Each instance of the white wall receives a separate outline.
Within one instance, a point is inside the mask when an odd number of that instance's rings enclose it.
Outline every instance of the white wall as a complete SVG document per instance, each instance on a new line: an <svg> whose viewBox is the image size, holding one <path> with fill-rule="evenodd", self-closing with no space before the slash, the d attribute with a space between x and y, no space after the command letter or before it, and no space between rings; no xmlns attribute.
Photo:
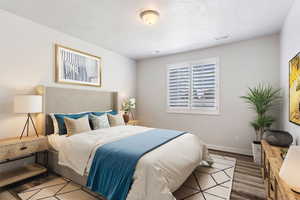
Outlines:
<svg viewBox="0 0 300 200"><path fill-rule="evenodd" d="M289 78L289 63L288 65L289 60L293 58L300 50L300 24L299 20L300 16L300 1L295 1L286 19L283 27L281 33L281 56L280 79L280 84L282 88L283 92L284 100L283 106L281 114L281 127L289 132L294 135L295 139L299 142L300 136L300 126L298 126L289 122L289 93L289 88L288 84Z"/></svg>
<svg viewBox="0 0 300 200"><path fill-rule="evenodd" d="M251 143L255 136L254 132L248 123L254 116L252 112L248 110L247 106L239 97L245 94L248 86L253 86L261 82L265 82L270 83L276 87L279 87L279 35L272 35L232 44L220 46L212 48L150 59L142 60L137 63L137 112L138 118L143 124L156 127L184 130L187 130L199 135L203 141L218 149L241 153L250 154ZM220 116L204 115L172 114L166 112L166 64L177 63L195 59L218 57L220 58Z"/></svg>
<svg viewBox="0 0 300 200"><path fill-rule="evenodd" d="M62 33L20 17L14 15L0 9L0 27L1 32L0 43L0 107L0 138L11 137L19 135L25 120L24 115L15 115L13 112L13 96L17 93L28 93L37 85L43 84L43 85L59 87L68 87L93 90L102 90L117 91L126 96L135 96L135 77L136 63L132 60L120 55L97 46L88 43L68 35ZM56 43L63 45L93 54L102 57L103 82L103 87L99 89L92 87L85 87L56 84L54 81L54 44Z"/></svg>

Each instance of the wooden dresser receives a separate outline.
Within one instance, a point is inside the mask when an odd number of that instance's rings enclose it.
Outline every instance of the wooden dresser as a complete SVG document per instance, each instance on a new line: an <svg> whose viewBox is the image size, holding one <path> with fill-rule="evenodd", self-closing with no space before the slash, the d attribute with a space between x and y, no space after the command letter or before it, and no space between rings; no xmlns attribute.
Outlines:
<svg viewBox="0 0 300 200"><path fill-rule="evenodd" d="M47 137L43 136L38 137L24 137L20 140L19 138L14 138L4 139L0 140L0 164L4 164L29 157L35 155L35 163L10 170L4 172L0 172L0 187L2 187L21 180L34 176L41 174L47 171L46 167L42 166L43 165L37 163L38 159L38 152L46 152L48 149L48 141ZM47 159L46 155L45 159Z"/></svg>
<svg viewBox="0 0 300 200"><path fill-rule="evenodd" d="M281 149L283 148L273 146L269 144L264 140L262 140L262 174L265 181L265 183L267 191L267 199L270 200L300 200L300 194L298 194L292 191L288 185L279 177L279 172L282 165L283 161L281 154Z"/></svg>

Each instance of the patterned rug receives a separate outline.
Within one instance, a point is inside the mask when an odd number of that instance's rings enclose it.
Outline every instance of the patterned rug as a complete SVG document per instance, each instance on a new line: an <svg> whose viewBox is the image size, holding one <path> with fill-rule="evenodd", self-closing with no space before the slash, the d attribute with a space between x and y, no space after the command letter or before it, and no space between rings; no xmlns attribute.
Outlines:
<svg viewBox="0 0 300 200"><path fill-rule="evenodd" d="M182 186L174 194L177 200L229 200L232 188L234 171L236 163L236 159L234 158L216 155L210 154L214 162L211 167L205 166L202 165L198 167Z"/></svg>
<svg viewBox="0 0 300 200"><path fill-rule="evenodd" d="M182 186L174 194L177 200L229 200L232 187L233 177L236 160L233 158L216 155L210 155L214 161L213 165L210 167L202 165L198 167ZM103 200L101 197L93 193L69 180L55 176L52 177L41 183L32 187L27 188L23 190L15 190L18 197L22 200L93 200Z"/></svg>

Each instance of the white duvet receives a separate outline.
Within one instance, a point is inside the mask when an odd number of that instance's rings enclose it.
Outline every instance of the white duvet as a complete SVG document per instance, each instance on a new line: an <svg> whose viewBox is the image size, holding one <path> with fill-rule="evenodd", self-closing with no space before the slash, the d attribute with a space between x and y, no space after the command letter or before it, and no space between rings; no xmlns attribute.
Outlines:
<svg viewBox="0 0 300 200"><path fill-rule="evenodd" d="M134 181L126 200L175 200L175 197L171 194L180 187L202 160L207 160L207 147L202 143L198 137L189 133L181 136L165 144L146 154L139 160L133 177ZM88 174L90 168L92 163L95 151L100 146L132 135L151 130L151 128L136 126L118 126L105 129L101 129L83 133L67 137L60 138L59 151L59 164L69 167L79 174L84 175Z"/></svg>

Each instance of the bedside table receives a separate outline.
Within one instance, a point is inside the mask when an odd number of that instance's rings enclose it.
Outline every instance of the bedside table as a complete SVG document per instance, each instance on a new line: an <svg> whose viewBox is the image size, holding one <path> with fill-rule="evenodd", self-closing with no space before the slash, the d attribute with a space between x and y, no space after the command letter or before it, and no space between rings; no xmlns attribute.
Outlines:
<svg viewBox="0 0 300 200"><path fill-rule="evenodd" d="M136 126L139 124L139 121L137 120L131 120L125 125L129 125Z"/></svg>
<svg viewBox="0 0 300 200"><path fill-rule="evenodd" d="M13 170L9 170L5 172L0 173L0 187L1 187L23 180L43 173L47 172L47 168L37 163L38 159L38 152L45 152L45 161L44 165L47 165L47 159L48 141L47 137L43 136L37 137L24 137L20 140L19 138L14 138L4 139L0 140L0 164L11 162L29 157L35 155L35 159L36 163L23 166Z"/></svg>

